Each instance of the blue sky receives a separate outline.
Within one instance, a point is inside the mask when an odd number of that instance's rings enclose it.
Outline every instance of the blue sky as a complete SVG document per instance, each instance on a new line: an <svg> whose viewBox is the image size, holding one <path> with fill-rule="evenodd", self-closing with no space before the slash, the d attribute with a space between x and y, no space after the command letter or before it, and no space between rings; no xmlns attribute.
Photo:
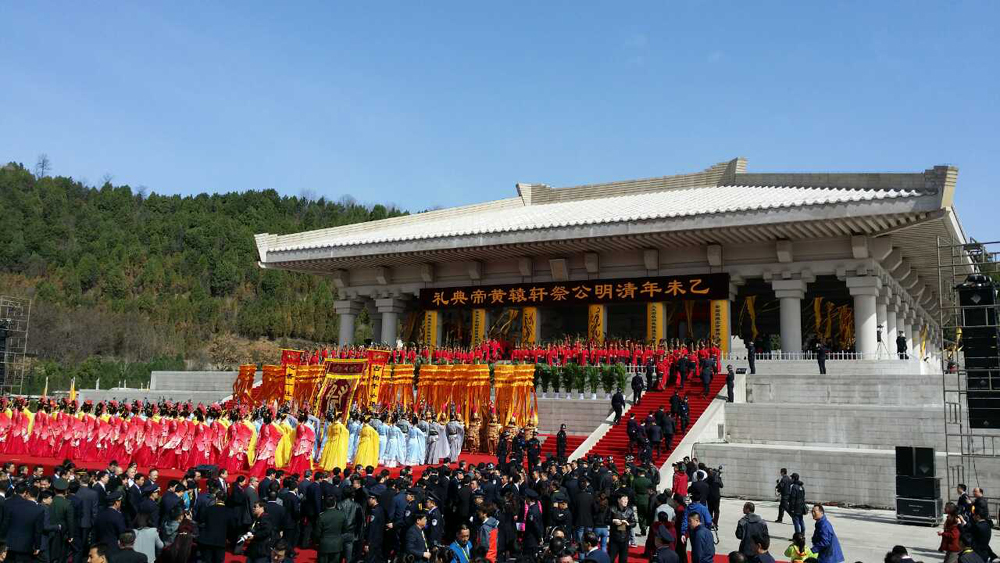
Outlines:
<svg viewBox="0 0 1000 563"><path fill-rule="evenodd" d="M557 186L690 172L742 154L753 171L919 171L937 164L959 165L958 210L968 233L981 240L1000 239L994 202L998 192L1000 143L1000 51L996 41L1000 2L550 2L327 2L133 3L7 2L0 6L0 159L33 165L39 153L48 153L56 173L99 183L103 176L164 194L273 188L281 192L396 204L411 211L512 196L515 182L542 182Z"/></svg>

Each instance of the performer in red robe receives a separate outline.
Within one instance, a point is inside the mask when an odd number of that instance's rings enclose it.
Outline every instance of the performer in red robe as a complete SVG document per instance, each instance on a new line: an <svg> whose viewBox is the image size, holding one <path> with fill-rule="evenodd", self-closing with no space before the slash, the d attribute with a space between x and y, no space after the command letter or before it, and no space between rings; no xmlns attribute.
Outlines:
<svg viewBox="0 0 1000 563"><path fill-rule="evenodd" d="M316 432L309 420L309 414L307 410L300 410L298 417L298 423L295 429L295 437L292 450L292 456L287 468L285 469L286 473L303 475L305 471L312 469L312 457L314 450L316 439Z"/></svg>
<svg viewBox="0 0 1000 563"><path fill-rule="evenodd" d="M171 405L168 409L169 416L161 420L161 433L160 452L156 461L157 467L172 468L177 468L180 457L182 442L184 435L184 429L178 420L179 412L177 408Z"/></svg>
<svg viewBox="0 0 1000 563"><path fill-rule="evenodd" d="M127 446L128 435L130 430L129 417L129 407L127 403L118 404L112 400L111 409L111 417L109 420L111 427L110 443L108 451L108 458L111 460L117 460L121 466L126 467L131 463L131 451Z"/></svg>
<svg viewBox="0 0 1000 563"><path fill-rule="evenodd" d="M278 424L274 420L274 412L272 407L266 407L263 413L262 419L263 423L259 432L258 440L256 450L256 458L254 463L249 472L249 476L255 476L259 478L263 478L267 469L275 466L275 453L279 442L284 434Z"/></svg>
<svg viewBox="0 0 1000 563"><path fill-rule="evenodd" d="M50 436L50 418L51 408L47 400L41 400L40 405L35 414L30 436L28 440L27 451L30 455L42 457L50 457L52 452L48 445L48 440Z"/></svg>
<svg viewBox="0 0 1000 563"><path fill-rule="evenodd" d="M254 446L256 430L253 424L247 420L246 411L241 408L240 410L233 409L229 415L232 422L226 431L226 455L222 456L219 463L220 467L226 469L231 473L246 471L249 467L248 461L251 450Z"/></svg>
<svg viewBox="0 0 1000 563"><path fill-rule="evenodd" d="M6 396L0 398L0 453L7 453L12 426L12 412L8 412L8 400Z"/></svg>
<svg viewBox="0 0 1000 563"><path fill-rule="evenodd" d="M157 462L157 457L159 453L159 442L161 434L161 420L158 414L158 407L155 405L147 405L145 411L145 420L143 421L143 433L139 435L140 441L133 458L141 467L162 466Z"/></svg>
<svg viewBox="0 0 1000 563"><path fill-rule="evenodd" d="M203 405L199 405L195 410L195 420L190 424L191 428L189 433L191 443L186 462L181 466L185 468L210 464L212 447L213 431L210 425L205 419L205 411Z"/></svg>
<svg viewBox="0 0 1000 563"><path fill-rule="evenodd" d="M10 432L8 451L7 453L14 455L22 455L27 453L33 414L25 407L26 402L24 398L17 396L14 400L14 407L12 411L12 426Z"/></svg>

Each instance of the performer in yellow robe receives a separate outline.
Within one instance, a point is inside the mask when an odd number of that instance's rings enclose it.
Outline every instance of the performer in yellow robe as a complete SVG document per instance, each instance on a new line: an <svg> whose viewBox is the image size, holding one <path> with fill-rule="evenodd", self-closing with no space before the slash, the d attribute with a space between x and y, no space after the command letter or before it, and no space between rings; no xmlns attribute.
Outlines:
<svg viewBox="0 0 1000 563"><path fill-rule="evenodd" d="M349 433L347 428L340 419L340 418L334 415L328 415L328 420L326 430L326 439L324 443L319 463L323 470L327 472L331 471L335 467L343 469L349 462L347 458L349 442Z"/></svg>
<svg viewBox="0 0 1000 563"><path fill-rule="evenodd" d="M283 434L277 446L275 453L275 468L279 469L288 465L292 455L292 449L295 433L295 429L287 422L287 415L283 414L279 427Z"/></svg>
<svg viewBox="0 0 1000 563"><path fill-rule="evenodd" d="M374 467L378 466L379 448L379 436L378 432L370 423L370 419L365 422L360 431L358 446L354 461L354 465L360 465L364 467L370 466Z"/></svg>

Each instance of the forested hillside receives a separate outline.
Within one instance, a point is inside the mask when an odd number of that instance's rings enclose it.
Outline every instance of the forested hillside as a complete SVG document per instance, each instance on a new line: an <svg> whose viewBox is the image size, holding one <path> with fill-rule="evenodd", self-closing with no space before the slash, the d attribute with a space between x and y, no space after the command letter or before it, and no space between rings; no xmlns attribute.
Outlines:
<svg viewBox="0 0 1000 563"><path fill-rule="evenodd" d="M338 329L333 308L334 288L320 277L259 270L253 235L260 232L285 233L380 219L400 213L383 205L363 206L346 197L337 202L281 196L273 190L193 196L162 196L106 183L97 189L65 177L37 177L20 164L11 163L0 170L0 294L34 297L28 354L34 354L32 389L40 389L46 375L52 389L67 388L70 377L77 376L77 386L92 384L100 376L104 387L127 377L131 386L148 375L149 366L178 368L190 357L206 357L205 349L220 336L270 340L291 338L322 342L336 341Z"/></svg>

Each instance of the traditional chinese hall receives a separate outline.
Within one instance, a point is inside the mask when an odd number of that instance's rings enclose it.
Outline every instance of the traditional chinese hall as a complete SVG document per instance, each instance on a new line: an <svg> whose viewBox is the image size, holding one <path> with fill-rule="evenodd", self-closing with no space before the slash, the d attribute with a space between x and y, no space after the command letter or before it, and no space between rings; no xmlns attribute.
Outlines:
<svg viewBox="0 0 1000 563"><path fill-rule="evenodd" d="M937 285L933 248L938 236L964 240L952 203L958 169L943 165L912 173L751 173L741 157L693 173L559 188L540 183L517 183L511 198L308 232L256 235L260 267L328 276L336 285L341 344L372 342L466 346L490 337L524 345L539 345L568 337L600 342L610 338L655 343L668 339L716 338L726 352L750 339L758 349L798 353L822 339L832 349L867 355L895 352L895 338L884 338L888 349L880 352L877 334L903 335L912 351L917 344L935 354L941 345L936 319Z"/></svg>

